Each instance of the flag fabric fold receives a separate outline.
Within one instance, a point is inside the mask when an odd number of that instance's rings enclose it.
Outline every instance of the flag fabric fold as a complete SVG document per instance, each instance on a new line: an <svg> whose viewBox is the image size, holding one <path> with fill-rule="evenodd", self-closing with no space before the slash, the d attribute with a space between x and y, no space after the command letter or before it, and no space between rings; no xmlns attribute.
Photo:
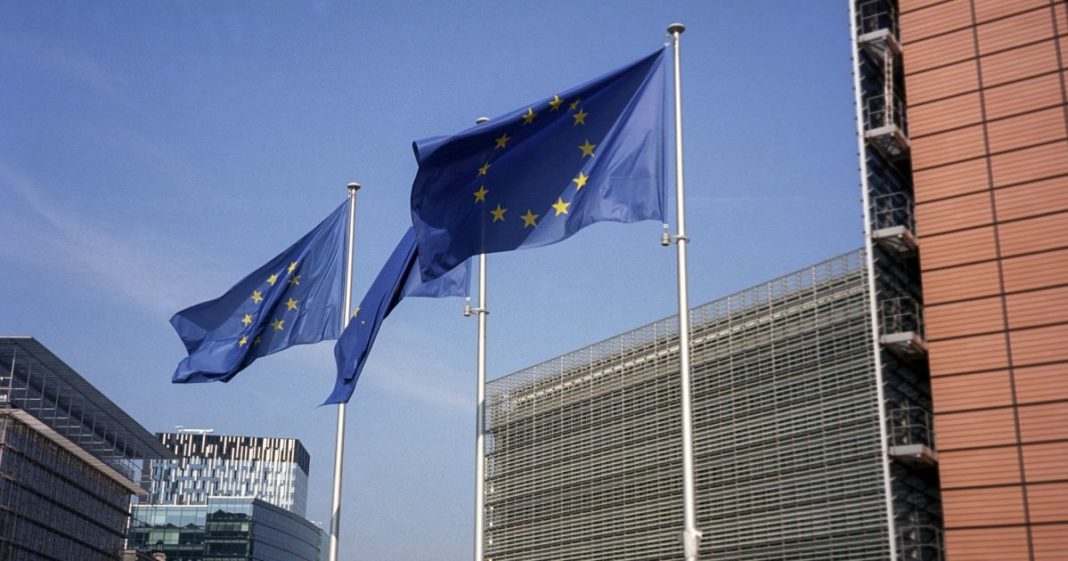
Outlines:
<svg viewBox="0 0 1068 561"><path fill-rule="evenodd" d="M463 263L438 278L424 282L415 267L418 255L414 230L409 228L388 259L359 305L354 311L347 328L343 331L336 344L334 352L338 371L334 390L323 404L348 403L383 321L404 297L430 297L463 296L469 292L470 262Z"/></svg>
<svg viewBox="0 0 1068 561"><path fill-rule="evenodd" d="M180 311L171 318L171 323L186 347L188 356L181 361L171 379L175 383L221 381L226 382L258 358L277 352L294 345L336 339L340 331L342 290L344 281L344 249L348 206L345 202L314 229L286 250L236 284L221 297Z"/></svg>
<svg viewBox="0 0 1068 561"><path fill-rule="evenodd" d="M665 135L666 47L633 63L580 86L563 91L452 136L421 139L412 144L419 167L411 192L411 210L417 239L420 269L423 280L439 277L474 255L559 243L585 226L602 221L627 223L650 219L663 220L665 172Z"/></svg>

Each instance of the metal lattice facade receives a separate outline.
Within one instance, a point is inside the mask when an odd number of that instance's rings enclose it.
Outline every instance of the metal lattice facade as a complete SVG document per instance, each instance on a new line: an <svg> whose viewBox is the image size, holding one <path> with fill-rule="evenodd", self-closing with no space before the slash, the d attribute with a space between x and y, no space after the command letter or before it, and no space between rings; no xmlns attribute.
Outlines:
<svg viewBox="0 0 1068 561"><path fill-rule="evenodd" d="M890 548L869 293L864 253L857 251L693 309L693 364L698 523L704 534L703 559L888 560ZM607 561L681 559L682 504L677 319L668 318L491 382L488 386L486 556L493 561L558 560Z"/></svg>
<svg viewBox="0 0 1068 561"><path fill-rule="evenodd" d="M153 439L152 435L42 344L31 337L0 337L0 561L121 561L132 494L145 495L145 490L136 484L143 460L170 457L169 452Z"/></svg>

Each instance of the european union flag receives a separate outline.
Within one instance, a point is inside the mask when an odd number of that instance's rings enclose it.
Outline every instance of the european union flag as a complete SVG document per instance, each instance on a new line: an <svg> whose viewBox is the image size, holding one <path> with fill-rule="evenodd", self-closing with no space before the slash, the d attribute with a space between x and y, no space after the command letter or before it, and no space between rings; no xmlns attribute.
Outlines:
<svg viewBox="0 0 1068 561"><path fill-rule="evenodd" d="M338 371L335 388L324 404L348 403L361 373L382 322L405 296L441 297L466 295L469 287L470 262L459 266L438 278L424 282L415 271L417 256L416 242L414 230L409 228L372 284L335 346L335 355Z"/></svg>
<svg viewBox="0 0 1068 561"><path fill-rule="evenodd" d="M172 378L173 383L220 381L226 382L258 358L284 349L290 346L337 338L340 329L344 264L344 251L348 204L344 203L314 229L285 251L239 282L220 298L193 306L177 313L171 319L171 323L184 343L189 354L178 366Z"/></svg>
<svg viewBox="0 0 1068 561"><path fill-rule="evenodd" d="M562 241L587 225L604 220L627 223L651 219L663 220L665 169L664 153L665 71L666 48L581 86L558 93L450 137L427 138L413 143L419 169L410 195L413 220L418 240L420 268L424 279L437 278L473 255L539 246Z"/></svg>

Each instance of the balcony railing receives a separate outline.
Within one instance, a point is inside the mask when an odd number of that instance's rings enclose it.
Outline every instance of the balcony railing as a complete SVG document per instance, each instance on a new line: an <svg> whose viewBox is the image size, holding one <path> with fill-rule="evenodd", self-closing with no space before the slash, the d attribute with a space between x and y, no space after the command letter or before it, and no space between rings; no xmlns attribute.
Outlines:
<svg viewBox="0 0 1068 561"><path fill-rule="evenodd" d="M889 416L891 445L895 446L922 445L934 449L935 447L931 413L925 408L910 403L906 403L889 410Z"/></svg>
<svg viewBox="0 0 1068 561"><path fill-rule="evenodd" d="M858 34L862 35L884 29L889 29L896 37L898 33L898 19L895 6L890 0L867 0L858 3L856 15L857 21Z"/></svg>
<svg viewBox="0 0 1068 561"><path fill-rule="evenodd" d="M903 192L894 192L872 198L872 218L876 230L902 226L913 232L915 231L914 216L914 205L911 197Z"/></svg>
<svg viewBox="0 0 1068 561"><path fill-rule="evenodd" d="M894 94L888 102L886 93L867 96L865 100L865 123L867 132L877 131L895 125L901 133L907 136L906 106L904 100L898 95Z"/></svg>
<svg viewBox="0 0 1068 561"><path fill-rule="evenodd" d="M941 528L931 525L910 524L905 526L898 526L898 558L902 561L939 561L944 559L943 546L943 532Z"/></svg>
<svg viewBox="0 0 1068 561"><path fill-rule="evenodd" d="M924 332L923 309L922 305L910 296L883 299L881 312L882 334L891 334L912 332L922 336Z"/></svg>

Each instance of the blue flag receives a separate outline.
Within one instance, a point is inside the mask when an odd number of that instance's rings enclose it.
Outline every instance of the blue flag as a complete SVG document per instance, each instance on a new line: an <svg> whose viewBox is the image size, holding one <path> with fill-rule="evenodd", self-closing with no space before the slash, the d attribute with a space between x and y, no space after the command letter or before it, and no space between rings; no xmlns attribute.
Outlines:
<svg viewBox="0 0 1068 561"><path fill-rule="evenodd" d="M411 195L411 208L418 241L420 269L424 280L438 277L473 255L539 246L561 241L586 226L599 221L628 222L663 218L665 173L664 148L666 47L630 65L572 89L566 90L450 137L436 137L415 141L414 148L419 167Z"/></svg>
<svg viewBox="0 0 1068 561"><path fill-rule="evenodd" d="M314 229L281 254L239 282L221 297L180 311L170 319L190 355L180 362L172 378L173 383L220 381L226 382L258 358L284 349L290 346L337 338L340 329L342 288L344 279L344 250L348 207L346 202Z"/></svg>
<svg viewBox="0 0 1068 561"><path fill-rule="evenodd" d="M437 297L466 295L469 289L470 263L464 263L436 279L424 283L414 268L418 259L414 229L409 228L372 284L335 346L335 355L338 371L335 388L324 404L345 403L349 401L377 335L382 322L405 296Z"/></svg>

